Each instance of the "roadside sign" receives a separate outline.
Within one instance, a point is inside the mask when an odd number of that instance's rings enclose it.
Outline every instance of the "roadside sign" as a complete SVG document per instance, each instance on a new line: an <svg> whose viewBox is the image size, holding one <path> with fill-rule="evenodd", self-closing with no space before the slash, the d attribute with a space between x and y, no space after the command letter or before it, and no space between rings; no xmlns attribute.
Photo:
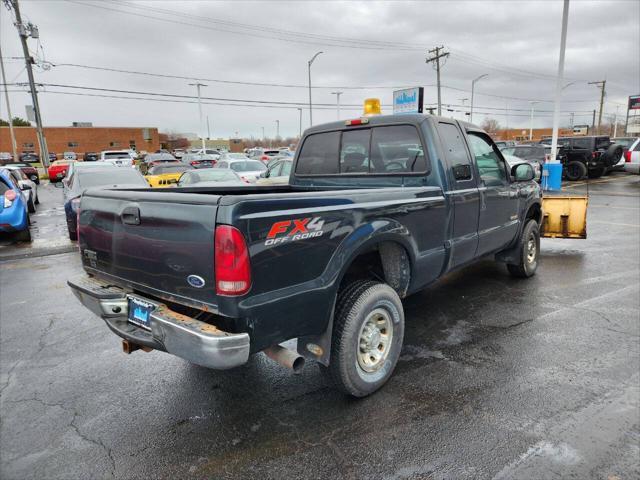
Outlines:
<svg viewBox="0 0 640 480"><path fill-rule="evenodd" d="M393 93L393 113L423 113L423 101L424 91L423 87L416 87L395 91Z"/></svg>
<svg viewBox="0 0 640 480"><path fill-rule="evenodd" d="M628 109L631 110L640 110L640 95L636 95L634 96L629 96L628 103Z"/></svg>

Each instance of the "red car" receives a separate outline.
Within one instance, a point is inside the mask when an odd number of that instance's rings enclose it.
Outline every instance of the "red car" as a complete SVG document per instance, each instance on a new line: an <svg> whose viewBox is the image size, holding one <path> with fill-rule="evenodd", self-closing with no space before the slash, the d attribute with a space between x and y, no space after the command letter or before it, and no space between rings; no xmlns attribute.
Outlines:
<svg viewBox="0 0 640 480"><path fill-rule="evenodd" d="M72 160L59 160L52 163L48 169L48 174L50 182L54 183L62 180L66 174L70 164L76 162Z"/></svg>

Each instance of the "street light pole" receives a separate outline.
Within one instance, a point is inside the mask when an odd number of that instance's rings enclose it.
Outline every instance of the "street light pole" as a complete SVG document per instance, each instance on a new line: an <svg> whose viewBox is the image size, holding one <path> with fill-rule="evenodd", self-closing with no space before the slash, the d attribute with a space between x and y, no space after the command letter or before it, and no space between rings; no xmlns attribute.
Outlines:
<svg viewBox="0 0 640 480"><path fill-rule="evenodd" d="M199 118L200 134L202 142L202 150L204 154L206 151L206 147L204 134L203 119L201 99L201 87L206 87L207 85L200 83L191 83L190 86L196 86L197 90L197 94L199 114Z"/></svg>
<svg viewBox="0 0 640 480"><path fill-rule="evenodd" d="M344 92L339 91L333 92L330 93L336 95L337 107L337 118L339 121L340 117L340 95Z"/></svg>
<svg viewBox="0 0 640 480"><path fill-rule="evenodd" d="M297 109L299 112L299 138L301 138L302 132L302 108L297 108Z"/></svg>
<svg viewBox="0 0 640 480"><path fill-rule="evenodd" d="M538 103L540 103L536 101L531 101L529 102L531 107L530 114L530 126L529 139L531 142L532 138L533 124L534 108L534 105Z"/></svg>
<svg viewBox="0 0 640 480"><path fill-rule="evenodd" d="M569 0L564 0L563 8L562 25L558 69L556 84L556 89L554 103L553 126L550 162L556 163L556 159L558 139L559 120L560 110L560 102L563 88L562 87L564 71L566 40L568 26Z"/></svg>
<svg viewBox="0 0 640 480"><path fill-rule="evenodd" d="M475 83L483 78L488 76L488 74L483 74L476 78L472 81L471 97L470 112L470 118L469 120L471 124L473 121L473 113L474 99Z"/></svg>
<svg viewBox="0 0 640 480"><path fill-rule="evenodd" d="M309 108L310 126L314 125L313 124L312 115L312 97L311 74L311 66L316 58L321 54L324 52L320 51L319 50L308 62L308 78L309 100Z"/></svg>
<svg viewBox="0 0 640 480"><path fill-rule="evenodd" d="M278 142L280 137L279 129L280 127L280 122L279 120L275 120L276 124L276 142Z"/></svg>

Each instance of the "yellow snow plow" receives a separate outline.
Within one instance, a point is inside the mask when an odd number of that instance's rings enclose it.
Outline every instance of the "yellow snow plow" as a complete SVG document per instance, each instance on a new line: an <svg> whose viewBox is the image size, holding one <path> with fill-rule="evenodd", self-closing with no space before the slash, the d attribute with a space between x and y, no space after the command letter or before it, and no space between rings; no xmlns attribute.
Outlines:
<svg viewBox="0 0 640 480"><path fill-rule="evenodd" d="M588 196L543 196L542 201L543 218L541 232L541 236L547 238L556 238L587 239L586 221L588 201Z"/></svg>

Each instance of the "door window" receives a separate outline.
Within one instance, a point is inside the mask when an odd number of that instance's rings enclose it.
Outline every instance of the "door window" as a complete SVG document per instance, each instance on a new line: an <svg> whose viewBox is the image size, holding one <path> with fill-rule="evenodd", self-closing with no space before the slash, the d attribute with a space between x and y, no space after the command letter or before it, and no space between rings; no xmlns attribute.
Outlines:
<svg viewBox="0 0 640 480"><path fill-rule="evenodd" d="M499 156L490 141L481 134L473 133L469 133L468 137L471 150L476 162L480 176L486 186L493 186L504 185L507 181L505 166L503 161Z"/></svg>
<svg viewBox="0 0 640 480"><path fill-rule="evenodd" d="M470 180L473 178L471 164L460 130L455 125L447 123L440 123L439 126L440 135L442 139L444 149L446 153L446 158L450 167L455 180L460 181Z"/></svg>

